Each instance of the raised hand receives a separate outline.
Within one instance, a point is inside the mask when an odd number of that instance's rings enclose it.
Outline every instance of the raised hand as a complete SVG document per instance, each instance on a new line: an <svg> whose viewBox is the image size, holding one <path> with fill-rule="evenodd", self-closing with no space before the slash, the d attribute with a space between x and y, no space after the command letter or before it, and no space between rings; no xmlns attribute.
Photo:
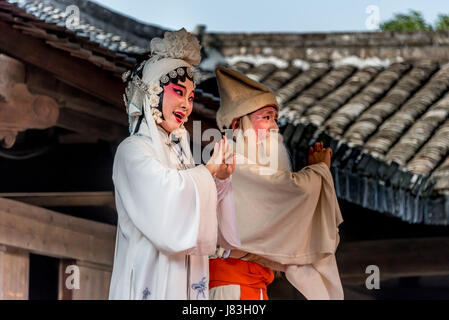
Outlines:
<svg viewBox="0 0 449 320"><path fill-rule="evenodd" d="M322 142L316 142L313 147L311 146L309 150L308 160L308 164L310 165L319 163L320 162L324 162L330 169L331 162L332 152L331 148L324 148L324 146Z"/></svg>
<svg viewBox="0 0 449 320"><path fill-rule="evenodd" d="M210 171L212 175L220 179L225 179L229 177L233 173L235 169L235 155L225 135L222 140L215 144L213 153L211 158L207 164L206 163L206 168Z"/></svg>

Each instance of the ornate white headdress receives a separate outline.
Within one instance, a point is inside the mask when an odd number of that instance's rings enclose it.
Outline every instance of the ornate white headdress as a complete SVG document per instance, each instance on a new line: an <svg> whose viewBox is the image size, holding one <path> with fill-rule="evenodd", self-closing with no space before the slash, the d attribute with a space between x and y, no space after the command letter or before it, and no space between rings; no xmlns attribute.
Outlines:
<svg viewBox="0 0 449 320"><path fill-rule="evenodd" d="M200 64L201 58L200 51L201 47L196 37L189 33L183 28L174 32L166 32L164 35L164 39L158 38L153 38L150 44L151 54L163 58L170 58L183 60L192 65L196 66Z"/></svg>
<svg viewBox="0 0 449 320"><path fill-rule="evenodd" d="M170 79L187 74L189 78L194 80L194 67L200 63L201 59L200 51L201 47L197 38L183 28L172 32L166 31L163 39L159 38L152 38L150 45L150 58L139 65L133 74L129 71L125 72L122 76L123 81L129 81L124 95L124 100L129 118L129 128L130 134L134 133L138 119L144 113L145 118L148 125L150 115L158 123L162 122L161 112L158 108L160 104L160 95L163 90L161 86L169 83ZM142 78L137 75L143 67ZM145 111L145 106L150 107Z"/></svg>
<svg viewBox="0 0 449 320"><path fill-rule="evenodd" d="M201 47L197 38L183 28L179 30L171 32L165 32L163 39L159 38L152 39L150 45L150 58L139 65L133 72L129 71L125 72L122 77L123 81L128 81L124 96L124 100L129 118L129 130L131 135L137 133L151 138L156 152L161 152L164 156L165 154L156 123L162 122L162 113L158 108L161 104L160 95L163 91L161 86L169 83L170 79L185 75L194 81L194 67L200 63L201 59L200 51ZM186 152L190 153L186 130L183 126L170 134L181 140L181 146ZM139 117L141 121L139 128L135 128L139 122ZM138 77L141 70L142 77Z"/></svg>

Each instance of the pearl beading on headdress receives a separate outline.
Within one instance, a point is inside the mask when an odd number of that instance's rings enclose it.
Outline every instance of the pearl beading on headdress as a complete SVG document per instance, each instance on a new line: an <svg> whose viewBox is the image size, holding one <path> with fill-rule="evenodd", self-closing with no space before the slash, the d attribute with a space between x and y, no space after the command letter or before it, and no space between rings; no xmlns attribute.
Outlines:
<svg viewBox="0 0 449 320"><path fill-rule="evenodd" d="M159 105L160 99L159 95L163 90L159 83L153 82L147 84L142 81L136 74L132 80L133 85L134 85L147 95L148 97L149 106L151 107L152 116L156 122L158 124L162 123L162 112L157 109ZM125 103L126 105L126 98Z"/></svg>

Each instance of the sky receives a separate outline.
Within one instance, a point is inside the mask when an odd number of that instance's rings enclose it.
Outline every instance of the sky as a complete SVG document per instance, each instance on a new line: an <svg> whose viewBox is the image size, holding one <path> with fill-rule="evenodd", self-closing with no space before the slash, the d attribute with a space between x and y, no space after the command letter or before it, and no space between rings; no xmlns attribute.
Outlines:
<svg viewBox="0 0 449 320"><path fill-rule="evenodd" d="M196 0L93 0L99 4L146 23L160 26L170 29L177 29L184 27L190 32L199 24L205 25L208 32L318 32L375 31L379 23L391 19L395 13L407 13L410 8L421 12L428 23L433 24L440 13L449 14L449 0L307 0Z"/></svg>

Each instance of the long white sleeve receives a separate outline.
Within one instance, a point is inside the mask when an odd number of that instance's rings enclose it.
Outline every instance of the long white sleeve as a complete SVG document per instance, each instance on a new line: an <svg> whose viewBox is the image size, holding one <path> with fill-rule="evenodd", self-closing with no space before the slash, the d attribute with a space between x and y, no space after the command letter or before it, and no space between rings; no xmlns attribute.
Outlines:
<svg viewBox="0 0 449 320"><path fill-rule="evenodd" d="M142 139L134 136L126 139L120 144L115 157L113 171L113 177L116 193L116 201L121 227L126 235L127 225L133 224L159 250L168 255L182 252L200 255L208 255L214 252L217 238L216 191L214 180L207 169L203 166L185 170L177 170L163 165L154 155L151 146Z"/></svg>
<svg viewBox="0 0 449 320"><path fill-rule="evenodd" d="M219 230L218 235L218 244L222 247L229 250L230 249L237 248L241 246L240 240L237 229L236 217L234 200L232 190L232 176L223 180L216 178L214 178L217 190L218 206L217 210L218 214L218 226Z"/></svg>

